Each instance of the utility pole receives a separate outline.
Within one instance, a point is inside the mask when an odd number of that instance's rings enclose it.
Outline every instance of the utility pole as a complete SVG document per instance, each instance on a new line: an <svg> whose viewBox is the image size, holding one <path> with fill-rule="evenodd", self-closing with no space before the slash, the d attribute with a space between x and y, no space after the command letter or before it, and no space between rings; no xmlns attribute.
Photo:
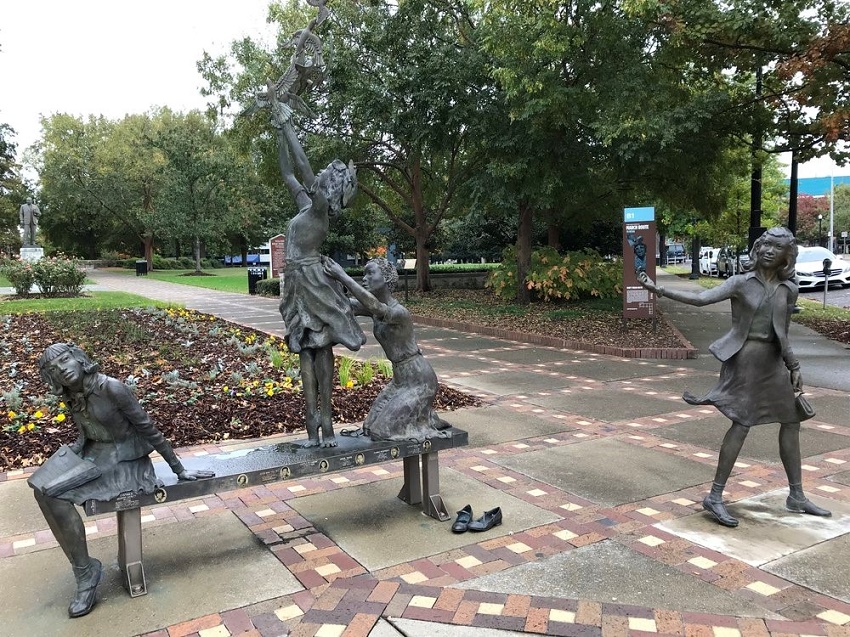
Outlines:
<svg viewBox="0 0 850 637"><path fill-rule="evenodd" d="M765 229L761 225L762 174L761 161L759 157L763 141L762 132L759 127L753 135L751 190L750 220L748 249L752 249L755 240L759 238ZM760 63L756 70L756 98L758 103L762 94L762 69Z"/></svg>
<svg viewBox="0 0 850 637"><path fill-rule="evenodd" d="M791 159L790 186L789 204L788 227L792 234L796 235L797 227L797 210L798 188L798 163L796 157L796 151L792 150Z"/></svg>

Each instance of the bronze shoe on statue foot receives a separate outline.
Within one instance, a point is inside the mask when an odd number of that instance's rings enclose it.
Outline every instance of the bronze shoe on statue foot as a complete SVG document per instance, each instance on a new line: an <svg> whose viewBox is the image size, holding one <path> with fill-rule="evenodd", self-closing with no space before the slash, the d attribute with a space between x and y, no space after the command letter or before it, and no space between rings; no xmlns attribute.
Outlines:
<svg viewBox="0 0 850 637"><path fill-rule="evenodd" d="M68 609L69 617L74 618L84 616L90 612L95 604L96 594L96 590L102 575L102 565L100 561L92 557L88 567L74 568L74 572L77 583L77 591Z"/></svg>
<svg viewBox="0 0 850 637"><path fill-rule="evenodd" d="M823 517L831 517L832 513L831 512L816 505L806 498L798 499L789 495L786 500L786 509L791 512L808 514Z"/></svg>
<svg viewBox="0 0 850 637"><path fill-rule="evenodd" d="M703 508L711 514L720 525L734 528L738 526L738 520L730 515L722 501L715 501L706 496L703 501Z"/></svg>

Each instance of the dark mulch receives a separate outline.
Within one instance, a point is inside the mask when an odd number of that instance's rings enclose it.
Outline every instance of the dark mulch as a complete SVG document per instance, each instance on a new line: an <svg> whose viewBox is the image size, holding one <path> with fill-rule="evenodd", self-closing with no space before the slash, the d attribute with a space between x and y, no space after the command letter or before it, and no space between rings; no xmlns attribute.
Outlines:
<svg viewBox="0 0 850 637"><path fill-rule="evenodd" d="M531 334L537 334L575 340L588 344L630 348L678 348L686 346L677 332L663 318L654 325L652 319L631 319L624 325L622 318L622 301L618 299L598 299L580 302L536 302L523 306L501 301L489 290L438 290L427 294L411 293L406 304L414 314L455 320ZM402 291L396 294L403 298Z"/></svg>
<svg viewBox="0 0 850 637"><path fill-rule="evenodd" d="M304 430L304 400L295 380L295 388L287 388L298 359L287 352L274 362L267 347L250 348L256 345L267 345L279 352L284 346L279 339L196 312L130 309L98 312L56 312L5 317L0 325L0 347L4 372L0 381L4 416L0 439L0 472L39 464L63 443L74 442L77 433L69 417L61 421L63 411L54 397L48 395L38 374L37 359L51 343L69 341L77 343L100 365L103 372L120 379L134 378L141 402L167 438L177 447L232 439L253 438ZM389 380L377 373L371 382L335 389L333 401L335 423L362 422L376 396ZM436 402L437 409L451 409L478 404L475 398L441 385ZM13 394L17 386L22 402L11 418ZM356 379L359 367L356 363L351 379Z"/></svg>

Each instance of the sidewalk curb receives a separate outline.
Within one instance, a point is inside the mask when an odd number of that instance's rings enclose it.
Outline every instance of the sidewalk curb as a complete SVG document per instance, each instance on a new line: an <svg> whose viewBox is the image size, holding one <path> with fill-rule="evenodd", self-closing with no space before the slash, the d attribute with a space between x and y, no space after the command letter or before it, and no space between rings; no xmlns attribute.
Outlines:
<svg viewBox="0 0 850 637"><path fill-rule="evenodd" d="M451 329L536 345L567 349L580 350L626 358L657 359L696 359L699 352L669 320L661 314L660 317L672 330L685 346L678 348L628 348L591 344L575 340L528 333L441 318L412 315L414 323L435 327Z"/></svg>

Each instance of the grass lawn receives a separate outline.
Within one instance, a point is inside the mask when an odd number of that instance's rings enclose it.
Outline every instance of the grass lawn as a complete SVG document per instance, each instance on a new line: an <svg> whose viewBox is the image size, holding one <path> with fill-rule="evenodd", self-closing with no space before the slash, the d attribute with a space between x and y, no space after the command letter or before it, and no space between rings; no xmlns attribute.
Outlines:
<svg viewBox="0 0 850 637"><path fill-rule="evenodd" d="M32 312L91 310L99 310L140 307L166 307L175 305L152 300L135 294L121 292L91 292L84 296L72 298L0 299L0 314L18 314Z"/></svg>
<svg viewBox="0 0 850 637"><path fill-rule="evenodd" d="M248 279L247 268L221 268L204 270L204 275L200 276L193 275L195 270L158 270L148 273L148 277L163 281L235 293L248 293ZM128 270L128 276L135 276L135 274Z"/></svg>

